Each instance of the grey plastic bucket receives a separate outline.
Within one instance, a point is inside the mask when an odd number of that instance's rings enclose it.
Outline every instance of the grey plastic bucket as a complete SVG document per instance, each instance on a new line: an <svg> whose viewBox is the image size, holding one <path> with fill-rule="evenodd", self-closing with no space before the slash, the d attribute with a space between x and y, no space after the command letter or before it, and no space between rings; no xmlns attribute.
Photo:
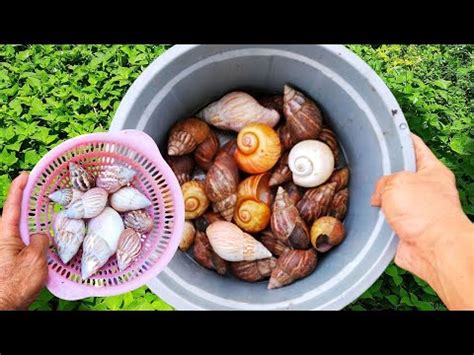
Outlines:
<svg viewBox="0 0 474 355"><path fill-rule="evenodd" d="M177 309L341 309L362 294L382 273L394 256L398 240L385 221L381 211L370 206L370 197L377 179L382 175L403 170L413 171L415 167L414 153L407 123L397 102L387 87L371 68L357 56L343 46L286 45L187 45L173 47L154 61L136 80L123 99L112 122L111 131L132 128L140 129L152 136L164 152L169 128L178 120L190 116L204 105L235 89L254 89L272 92L282 91L284 84L291 84L308 94L318 102L330 126L335 130L351 168L350 204L345 223L348 233L345 241L320 260L315 272L308 277L281 289L267 290L265 282L253 284L244 282L229 276L223 277L200 266L186 254L178 251L166 269L148 285L152 291Z"/></svg>

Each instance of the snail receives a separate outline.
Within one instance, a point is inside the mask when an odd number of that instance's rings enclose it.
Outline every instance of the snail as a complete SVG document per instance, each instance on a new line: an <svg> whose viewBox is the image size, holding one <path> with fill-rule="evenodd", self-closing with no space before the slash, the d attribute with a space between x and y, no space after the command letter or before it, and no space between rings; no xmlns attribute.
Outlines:
<svg viewBox="0 0 474 355"><path fill-rule="evenodd" d="M292 147L295 143L294 143L289 130L288 126L285 124L280 126L277 130L282 148L283 151L286 151Z"/></svg>
<svg viewBox="0 0 474 355"><path fill-rule="evenodd" d="M276 265L277 259L271 256L270 258L258 260L250 261L246 261L236 262L230 263L230 270L235 277L241 280L249 282L256 282L264 279L270 276L272 271Z"/></svg>
<svg viewBox="0 0 474 355"><path fill-rule="evenodd" d="M209 133L210 129L206 122L203 121L196 118L190 118L177 122L173 127L170 132L168 143L168 156L179 156L193 152L196 147L206 139Z"/></svg>
<svg viewBox="0 0 474 355"><path fill-rule="evenodd" d="M275 165L279 158L281 153L281 144L277 133L270 126L260 123L254 123L248 125L240 131L237 137L237 149L234 154L234 157L240 169L251 174L256 174L265 172L269 170Z"/></svg>
<svg viewBox="0 0 474 355"><path fill-rule="evenodd" d="M239 180L239 174L237 164L226 151L221 151L218 155L207 173L205 180L205 191L208 198L213 204L213 210L220 213L224 218L225 220L230 221L234 214L235 207L237 200L237 188Z"/></svg>
<svg viewBox="0 0 474 355"><path fill-rule="evenodd" d="M296 205L297 208L301 216L305 221L309 225L316 219L326 214L333 199L335 193L336 183L334 182L332 183L327 183L318 187L307 190L300 201Z"/></svg>
<svg viewBox="0 0 474 355"><path fill-rule="evenodd" d="M126 185L133 179L136 174L134 170L121 165L109 165L102 168L97 177L96 182L96 186L105 189L109 193L114 193L122 187Z"/></svg>
<svg viewBox="0 0 474 355"><path fill-rule="evenodd" d="M238 226L247 232L251 233L258 232L266 228L270 220L270 216L271 212L270 207L273 198L269 184L270 174L265 174L254 175L249 177L241 182L238 187L236 208L234 215L234 220Z"/></svg>
<svg viewBox="0 0 474 355"><path fill-rule="evenodd" d="M336 184L336 191L338 191L346 187L348 184L350 176L350 172L347 166L342 168L341 168L334 171L327 181L330 182L335 182Z"/></svg>
<svg viewBox="0 0 474 355"><path fill-rule="evenodd" d="M108 193L104 189L100 188L92 188L86 192L79 198L71 203L68 207L65 212L65 217L70 218L78 219L85 218L92 218L98 216L104 209L106 205L107 201Z"/></svg>
<svg viewBox="0 0 474 355"><path fill-rule="evenodd" d="M291 137L291 143L295 144L301 141L311 139L317 139L321 131L322 125L322 118L321 113L315 102L310 99L298 91L292 88L288 85L284 85L283 109L286 119L287 128Z"/></svg>
<svg viewBox="0 0 474 355"><path fill-rule="evenodd" d="M219 100L210 104L196 115L210 124L218 128L225 130L231 130L238 132L247 125L251 123L262 123L273 127L277 124L280 117L279 113L275 110L266 108L261 105L251 96L244 92L236 91L224 96Z"/></svg>
<svg viewBox="0 0 474 355"><path fill-rule="evenodd" d="M317 139L322 142L326 144L331 150L333 154L335 162L336 166L339 159L339 150L337 140L334 132L328 128L323 128L320 133Z"/></svg>
<svg viewBox="0 0 474 355"><path fill-rule="evenodd" d="M146 208L152 205L150 200L143 194L135 188L131 187L124 187L119 190L111 195L110 200L110 204L112 208L119 212L124 212Z"/></svg>
<svg viewBox="0 0 474 355"><path fill-rule="evenodd" d="M271 216L271 229L276 238L296 249L305 249L309 247L309 232L307 227L294 204L290 199L286 191L280 186L278 189L273 206L273 212Z"/></svg>
<svg viewBox="0 0 474 355"><path fill-rule="evenodd" d="M334 169L334 157L330 148L325 144L316 140L305 140L295 145L291 150L288 157L289 168L292 172L293 182L297 185L304 187L315 187L325 182L330 176Z"/></svg>
<svg viewBox="0 0 474 355"><path fill-rule="evenodd" d="M184 223L183 231L179 247L181 251L186 252L193 244L195 239L196 231L195 227L191 221L186 220Z"/></svg>
<svg viewBox="0 0 474 355"><path fill-rule="evenodd" d="M210 203L205 191L204 182L195 180L184 183L181 187L185 206L185 219L193 219L198 217L202 215L207 209Z"/></svg>
<svg viewBox="0 0 474 355"><path fill-rule="evenodd" d="M201 265L211 270L215 270L221 275L227 273L227 262L221 258L214 252L208 239L205 232L197 231L195 237L193 251L194 259Z"/></svg>
<svg viewBox="0 0 474 355"><path fill-rule="evenodd" d="M166 160L170 166L173 172L177 178L180 186L191 179L191 174L193 170L194 166L194 162L190 155L183 155L179 156L168 156Z"/></svg>
<svg viewBox="0 0 474 355"><path fill-rule="evenodd" d="M333 217L329 216L325 216L316 220L313 224L311 228L311 243L315 249L319 252L324 253L328 251L343 241L345 237L345 230L344 226L341 221Z"/></svg>
<svg viewBox="0 0 474 355"><path fill-rule="evenodd" d="M85 192L95 186L95 180L93 176L83 167L79 163L69 162L69 171L72 187L83 192Z"/></svg>
<svg viewBox="0 0 474 355"><path fill-rule="evenodd" d="M144 210L135 210L126 212L123 216L124 225L135 230L139 233L145 234L150 232L153 228L153 221L151 216Z"/></svg>
<svg viewBox="0 0 474 355"><path fill-rule="evenodd" d="M65 210L58 212L53 222L54 238L58 254L63 263L66 264L75 256L83 242L86 232L86 227L84 221L81 219L70 219L65 216Z"/></svg>
<svg viewBox="0 0 474 355"><path fill-rule="evenodd" d="M336 218L341 221L343 221L347 211L347 207L349 196L349 188L345 188L335 193L332 201L329 207L328 215Z"/></svg>
<svg viewBox="0 0 474 355"><path fill-rule="evenodd" d="M120 235L116 253L117 263L120 271L124 271L138 256L140 254L141 246L141 237L134 229L130 228L126 228Z"/></svg>
<svg viewBox="0 0 474 355"><path fill-rule="evenodd" d="M314 249L307 250L289 250L284 252L277 260L276 265L271 274L271 277L268 285L268 289L273 289L282 287L307 276L313 272L317 264L317 256Z"/></svg>
<svg viewBox="0 0 474 355"><path fill-rule="evenodd" d="M206 232L213 250L223 259L227 261L249 261L267 258L272 256L270 251L250 235L242 231L239 227L232 223L224 221L216 221L207 227Z"/></svg>
<svg viewBox="0 0 474 355"><path fill-rule="evenodd" d="M288 194L288 195L290 199L295 205L301 200L302 196L302 194L299 187L292 182L290 182L292 181L288 182L283 185L282 186Z"/></svg>
<svg viewBox="0 0 474 355"><path fill-rule="evenodd" d="M48 195L48 198L52 201L59 204L64 207L68 207L70 205L69 204L83 196L84 192L81 191L73 188L65 188L63 189L57 190L54 192Z"/></svg>
<svg viewBox="0 0 474 355"><path fill-rule="evenodd" d="M274 255L276 256L280 256L284 251L293 249L288 245L286 244L282 241L275 237L271 231L267 230L263 232L260 238L260 242Z"/></svg>
<svg viewBox="0 0 474 355"><path fill-rule="evenodd" d="M193 153L194 160L199 167L205 171L209 169L218 151L219 147L219 140L216 134L213 130L210 130L208 137L201 143L197 147Z"/></svg>
<svg viewBox="0 0 474 355"><path fill-rule="evenodd" d="M283 153L276 165L271 176L271 178L269 182L270 186L277 186L289 181L291 181L292 177L292 175L291 171L288 166L288 159L289 153L288 151L284 153Z"/></svg>

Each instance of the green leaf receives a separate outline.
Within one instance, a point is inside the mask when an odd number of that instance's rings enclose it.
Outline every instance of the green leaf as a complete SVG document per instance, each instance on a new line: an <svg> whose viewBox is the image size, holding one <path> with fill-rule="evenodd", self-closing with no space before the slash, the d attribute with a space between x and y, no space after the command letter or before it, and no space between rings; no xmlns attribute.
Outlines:
<svg viewBox="0 0 474 355"><path fill-rule="evenodd" d="M18 160L18 159L15 155L15 154L8 152L6 148L4 148L0 154L0 163L5 165L7 166L11 166L17 162Z"/></svg>
<svg viewBox="0 0 474 355"><path fill-rule="evenodd" d="M448 88L452 83L449 81L441 79L440 79L433 81L433 84L440 88L444 89L448 89Z"/></svg>
<svg viewBox="0 0 474 355"><path fill-rule="evenodd" d="M395 306L399 305L399 298L395 295L388 295L386 298L391 304Z"/></svg>
<svg viewBox="0 0 474 355"><path fill-rule="evenodd" d="M104 304L111 310L119 310L121 307L123 303L123 296L121 295L116 295L118 296L105 297L103 301L103 305Z"/></svg>

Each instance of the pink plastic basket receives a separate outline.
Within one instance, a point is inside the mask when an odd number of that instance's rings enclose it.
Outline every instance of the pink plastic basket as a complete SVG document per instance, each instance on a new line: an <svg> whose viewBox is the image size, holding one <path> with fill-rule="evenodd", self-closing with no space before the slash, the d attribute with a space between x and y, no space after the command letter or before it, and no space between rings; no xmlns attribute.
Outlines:
<svg viewBox="0 0 474 355"><path fill-rule="evenodd" d="M73 138L54 148L42 158L32 171L23 195L20 227L22 240L28 245L30 234L41 230L53 236L52 222L54 214L54 205L45 196L60 188L69 187L68 162L79 162L91 172L97 172L101 166L119 163L134 169L137 173L132 183L153 202L148 210L154 221L154 227L144 240L139 258L123 272L119 272L116 260L114 255L97 274L86 280L80 278L80 265L82 250L66 265L60 260L52 242L48 254L48 266L49 270L47 287L55 296L67 300L75 300L95 296L110 296L130 291L143 285L162 271L171 260L180 242L184 221L184 209L180 186L174 174L162 157L154 140L145 133L135 130L125 130L120 132L106 133L94 133Z"/></svg>

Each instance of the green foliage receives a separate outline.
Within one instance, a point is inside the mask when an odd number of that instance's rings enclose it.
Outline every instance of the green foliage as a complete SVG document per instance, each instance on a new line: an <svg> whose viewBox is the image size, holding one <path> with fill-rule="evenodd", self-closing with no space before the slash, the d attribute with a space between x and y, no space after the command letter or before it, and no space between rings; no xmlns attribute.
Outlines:
<svg viewBox="0 0 474 355"><path fill-rule="evenodd" d="M2 45L0 49L0 206L2 206L11 180L22 170L30 170L48 150L67 139L81 134L106 130L120 101L131 84L147 65L167 49L165 45L91 45ZM474 215L474 149L473 86L473 46L400 46L396 45L384 46L352 45L351 49L364 59L382 78L393 92L401 106L412 130L423 138L439 158L455 172L464 209L472 219ZM397 309L406 310L445 309L434 292L426 283L392 264L372 287L346 309L359 310ZM91 298L76 302L60 301L45 289L30 308L31 310L164 310L173 309L144 287L137 290L118 296L103 298Z"/></svg>

